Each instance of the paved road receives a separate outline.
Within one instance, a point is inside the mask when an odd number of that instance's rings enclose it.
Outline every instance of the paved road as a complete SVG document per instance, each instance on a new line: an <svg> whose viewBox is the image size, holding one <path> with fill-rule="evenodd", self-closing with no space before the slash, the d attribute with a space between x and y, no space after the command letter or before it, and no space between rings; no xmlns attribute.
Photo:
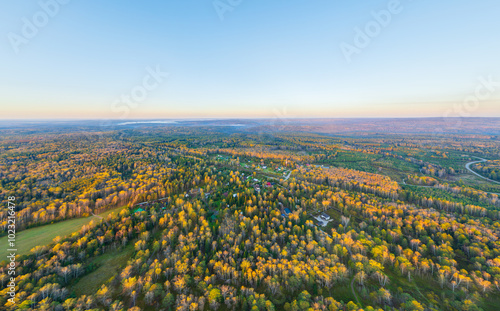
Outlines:
<svg viewBox="0 0 500 311"><path fill-rule="evenodd" d="M466 164L466 169L473 174L481 178L494 183L499 184L500 184L500 182L493 180L490 179L481 175L474 171L470 168L472 164L473 165L479 163L488 162L489 160L478 157L472 156L470 156L479 159L481 160L479 161L473 161Z"/></svg>
<svg viewBox="0 0 500 311"><path fill-rule="evenodd" d="M488 162L489 160L478 157L472 156L471 157L479 159L479 161L473 161L466 164L466 166L465 166L468 171L476 176L486 180L497 184L500 184L500 182L493 180L490 179L479 174L471 169L470 167L475 164L479 163ZM410 185L413 186L428 188L434 188L434 186ZM500 195L500 193L487 192L485 193ZM408 185L405 181L405 179L404 178L402 184L404 185Z"/></svg>

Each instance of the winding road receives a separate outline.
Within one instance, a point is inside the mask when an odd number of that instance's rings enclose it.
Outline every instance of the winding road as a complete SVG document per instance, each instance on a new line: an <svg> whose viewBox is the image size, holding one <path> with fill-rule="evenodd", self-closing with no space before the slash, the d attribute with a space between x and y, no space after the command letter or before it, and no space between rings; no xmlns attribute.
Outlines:
<svg viewBox="0 0 500 311"><path fill-rule="evenodd" d="M466 169L471 173L483 179L493 183L500 184L500 182L493 180L490 179L479 174L471 169L471 166L478 163L488 162L489 160L474 156L470 156L481 160L477 161L473 161L466 164ZM416 185L407 184L404 178L402 182L397 184L419 187L428 188L435 188L434 186L430 186ZM484 191L489 194L494 194L500 196L500 193L488 192ZM466 156L468 155L463 155Z"/></svg>
<svg viewBox="0 0 500 311"><path fill-rule="evenodd" d="M481 160L479 161L473 161L466 164L466 166L465 166L468 171L477 176L488 181L498 184L500 184L500 182L490 179L481 175L474 171L470 168L472 164L473 165L479 163L488 162L489 160L478 157L472 156L470 157L476 158Z"/></svg>

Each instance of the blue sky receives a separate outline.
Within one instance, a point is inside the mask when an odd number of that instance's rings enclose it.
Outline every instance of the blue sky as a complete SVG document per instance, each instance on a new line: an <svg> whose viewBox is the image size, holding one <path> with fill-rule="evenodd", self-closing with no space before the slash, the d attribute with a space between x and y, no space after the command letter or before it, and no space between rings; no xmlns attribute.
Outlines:
<svg viewBox="0 0 500 311"><path fill-rule="evenodd" d="M0 104L3 118L162 118L199 117L335 117L492 116L500 116L500 61L499 18L500 2L492 0L449 0L442 1L418 0L384 1L268 0L219 0L218 7L232 7L220 19L213 0L135 1L66 0L51 17L43 11L41 3L58 3L53 0L31 1L4 1L0 15ZM374 26L379 25L369 43L361 48L355 44L356 28L366 34L367 25ZM397 1L398 13L389 13L390 21L382 26L371 12L388 11ZM342 43L355 47L360 54L353 54L349 63L341 49ZM23 32L26 22L35 23L38 17L37 33L29 38ZM158 80L151 80L150 71L158 68L169 76ZM481 78L491 82L480 91L481 97L471 105L476 89L482 86ZM144 94L139 92L144 80L149 78L151 87ZM135 92L143 97L131 102L122 98Z"/></svg>

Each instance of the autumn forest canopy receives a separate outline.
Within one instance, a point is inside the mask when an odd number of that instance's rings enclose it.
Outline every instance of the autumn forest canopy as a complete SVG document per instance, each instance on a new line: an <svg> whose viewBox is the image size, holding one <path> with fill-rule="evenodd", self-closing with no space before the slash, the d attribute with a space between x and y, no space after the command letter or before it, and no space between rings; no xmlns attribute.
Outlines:
<svg viewBox="0 0 500 311"><path fill-rule="evenodd" d="M0 255L0 310L405 310L498 310L500 299L500 119L489 118L448 122L438 119L380 120L375 119L343 120L220 120L156 122L123 122L71 121L41 122L1 121L0 126L0 227ZM8 238L10 201L15 202L16 244L15 302L9 300Z"/></svg>

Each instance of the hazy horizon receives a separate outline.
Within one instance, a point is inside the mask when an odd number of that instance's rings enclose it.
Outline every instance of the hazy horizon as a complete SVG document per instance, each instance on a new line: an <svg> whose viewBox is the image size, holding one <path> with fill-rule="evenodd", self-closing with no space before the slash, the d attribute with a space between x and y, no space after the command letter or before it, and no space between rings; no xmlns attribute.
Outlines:
<svg viewBox="0 0 500 311"><path fill-rule="evenodd" d="M129 123L140 122L150 122L167 123L167 121L173 122L178 121L212 121L223 120L227 121L234 120L270 120L277 119L277 117L198 117L200 118L192 117L164 118L130 118L126 119L114 118L62 118L0 118L0 121L17 121L21 122L24 121L28 122L37 121L43 122L58 121L62 122L65 121L71 122L72 121L108 121ZM405 116L395 117L324 117L317 116L319 117L287 117L281 119L294 120L371 120L412 120L410 119L421 120L443 119L443 117L434 116L424 117ZM448 119L463 119L467 120L478 119L500 119L500 116L472 116L468 117L451 117Z"/></svg>

